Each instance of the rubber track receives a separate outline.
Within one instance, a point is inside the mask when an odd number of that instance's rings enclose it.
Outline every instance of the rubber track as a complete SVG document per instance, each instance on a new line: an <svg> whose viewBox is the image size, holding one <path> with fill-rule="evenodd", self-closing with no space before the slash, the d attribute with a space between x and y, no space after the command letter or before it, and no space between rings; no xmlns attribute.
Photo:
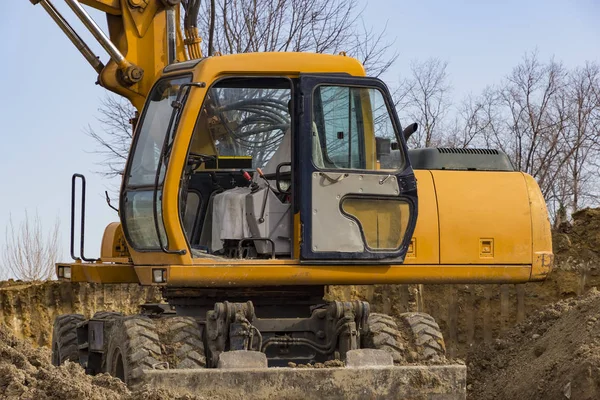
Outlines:
<svg viewBox="0 0 600 400"><path fill-rule="evenodd" d="M174 317L169 320L169 336L176 348L175 355L176 359L179 360L175 368L178 369L192 369L205 368L206 364L205 349L199 325L195 319L191 317Z"/></svg>
<svg viewBox="0 0 600 400"><path fill-rule="evenodd" d="M54 322L53 331L53 351L59 350L54 348L57 345L60 350L60 359L58 364L55 363L54 357L52 358L55 365L62 365L66 360L79 363L79 357L76 326L85 320L84 316L80 314L65 314L57 317Z"/></svg>
<svg viewBox="0 0 600 400"><path fill-rule="evenodd" d="M369 331L364 339L363 347L384 350L390 353L395 363L402 363L405 359L406 350L403 343L404 341L396 323L392 317L388 315L376 313L370 313L368 320Z"/></svg>
<svg viewBox="0 0 600 400"><path fill-rule="evenodd" d="M439 327L434 318L427 314L414 312L416 313L407 313L401 314L400 318L412 332L414 343L417 348L417 353L420 359L426 361L436 361L445 358L446 349L444 339Z"/></svg>

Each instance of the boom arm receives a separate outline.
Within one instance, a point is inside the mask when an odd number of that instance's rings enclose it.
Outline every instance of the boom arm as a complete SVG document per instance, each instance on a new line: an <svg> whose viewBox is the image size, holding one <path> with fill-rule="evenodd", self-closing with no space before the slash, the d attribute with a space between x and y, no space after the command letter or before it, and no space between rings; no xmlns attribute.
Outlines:
<svg viewBox="0 0 600 400"><path fill-rule="evenodd" d="M105 88L128 99L139 112L151 87L161 70L172 62L201 57L200 42L194 23L198 12L198 0L190 0L181 2L186 10L185 23L186 38L184 40L180 23L180 0L64 0L109 55L110 59L107 64L102 63L49 0L29 0L34 4L41 4L57 24L99 74L98 83ZM80 4L85 4L106 14L109 34L105 34Z"/></svg>

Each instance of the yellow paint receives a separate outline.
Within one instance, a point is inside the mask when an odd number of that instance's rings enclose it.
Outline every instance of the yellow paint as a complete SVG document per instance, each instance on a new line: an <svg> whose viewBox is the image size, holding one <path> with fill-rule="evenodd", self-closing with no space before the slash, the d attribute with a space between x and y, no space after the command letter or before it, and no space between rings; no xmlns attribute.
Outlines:
<svg viewBox="0 0 600 400"><path fill-rule="evenodd" d="M81 263L76 262L71 264L65 263L61 263L57 264L57 268L60 266L67 266L71 267L71 282L109 283L139 283L138 277L132 264L93 263Z"/></svg>
<svg viewBox="0 0 600 400"><path fill-rule="evenodd" d="M157 79L164 67L168 65L166 33L166 13L165 8L161 0L147 0L144 8L133 6L128 0L83 0L82 3L106 13L109 37L129 63L143 69L143 76L140 81L132 85L125 84L120 77L120 67L112 60L107 63L99 78L100 84L107 89L128 99L138 111L141 111L147 95L151 87ZM185 52L182 33L178 28L176 34L176 56L179 61L184 61L188 58ZM176 20L180 21L180 12L178 6Z"/></svg>
<svg viewBox="0 0 600 400"><path fill-rule="evenodd" d="M403 272L350 279L356 284L373 282L400 283L433 279L430 267L436 264L442 273L436 276L436 282L479 281L516 281L513 275L498 274L499 269L511 265L518 266L520 280L523 269L528 268L531 280L543 279L552 265L549 227L544 203L538 187L531 178L518 172L426 171L415 171L419 196L419 215L414 236L414 253L406 259ZM262 54L244 54L209 58L193 68L194 82L206 82L205 88L194 87L182 113L166 178L163 201L163 216L171 250L187 249L187 243L179 221L178 199L181 171L186 161L187 151L206 92L212 83L224 76L233 75L262 75L296 77L301 72L328 72L346 70L357 75L365 74L362 66L355 60L347 57L311 54L266 53ZM131 255L135 265L177 265L181 266L222 265L211 260L193 259L190 254L178 255L159 252L139 252L131 251ZM307 282L320 282L331 284L344 279L341 266L309 267L310 273L319 278L307 278ZM263 260L257 263L269 265L294 265L300 254L301 226L299 215L294 215L294 260L274 264ZM242 277L258 264L247 261L232 260L224 263ZM280 272L278 285L299 284L296 273ZM181 279L190 279L185 285L201 285L204 279L191 272L183 274ZM482 254L482 240L493 240L493 254ZM208 140L199 147L212 151L212 141ZM379 267L369 265L366 270L375 274ZM471 264L475 272L471 275L464 269ZM490 265L488 278L481 265ZM172 76L190 72L179 71L168 74ZM530 198L535 208L530 211ZM330 280L324 275L331 270ZM351 266L352 271L363 267ZM459 270L452 266L465 266Z"/></svg>
<svg viewBox="0 0 600 400"><path fill-rule="evenodd" d="M293 258L298 259L300 258L300 247L302 239L301 235L302 223L301 225L300 213L294 214L293 229Z"/></svg>
<svg viewBox="0 0 600 400"><path fill-rule="evenodd" d="M405 264L437 264L440 262L439 253L439 231L437 203L437 197L433 183L432 172L424 170L414 170L417 181L418 199L418 218L417 223L413 237L415 240L414 257L406 258Z"/></svg>
<svg viewBox="0 0 600 400"><path fill-rule="evenodd" d="M230 260L221 262L205 259L192 259L188 251L183 255L167 254L160 251L142 252L131 251L131 264L126 253L118 250L120 239L119 224L109 224L102 246L103 262L63 264L72 268L72 281L112 283L130 282L152 284L152 267L163 266L168 270L169 285L214 287L220 286L301 285L399 283L517 282L542 279L551 271L553 261L550 228L546 207L538 187L531 176L515 172L433 171L416 171L419 195L419 217L412 242L413 252L403 265L304 265L299 263L301 226L299 213L294 216L293 260ZM208 88L220 79L229 76L278 76L296 78L302 73L344 73L354 76L365 76L365 70L358 61L351 57L304 53L257 53L231 55L207 58L188 70L171 72L165 75L173 76L192 73L194 82L204 82L205 87L193 87L182 113L166 175L162 203L165 228L171 250L189 250L179 218L179 185L194 129L205 129L210 122L198 117ZM80 0L84 4L106 13L110 38L125 56L128 62L118 65L110 60L98 78L102 86L127 98L140 111L149 91L167 64L166 22L165 9L162 0L148 0L140 4L123 0ZM368 165L373 169L377 168L373 124L369 109L364 116ZM125 64L132 64L144 70L143 78L134 85L125 85L118 75ZM197 135L192 148L200 153L215 154L214 143L208 135ZM366 210L355 205L353 210L366 225L372 213L382 214L382 210ZM178 28L176 54L179 61L187 60L182 34ZM379 225L367 227L368 235L379 240L382 231ZM392 210L383 210L383 214L393 215ZM388 236L383 242L394 243Z"/></svg>
<svg viewBox="0 0 600 400"><path fill-rule="evenodd" d="M314 265L308 266L288 261L269 263L263 260L262 262L245 262L243 266L232 263L188 266L176 265L161 268L167 268L168 286L179 287L229 287L287 285L363 284L454 283L520 283L529 281L531 270L530 265L444 265L368 265L364 266L342 265ZM143 285L152 285L152 270L158 266L117 266L109 264L81 263L59 265L72 267L72 282L119 283L139 283Z"/></svg>
<svg viewBox="0 0 600 400"><path fill-rule="evenodd" d="M544 199L535 180L529 174L523 174L527 187L531 212L532 232L532 242L533 262L531 274L531 280L536 281L543 280L551 271L553 264L554 257L552 253L552 245L551 226L548 215L546 204Z"/></svg>
<svg viewBox="0 0 600 400"><path fill-rule="evenodd" d="M376 151L376 140L375 125L373 119L373 109L370 96L371 92L371 89L362 89L357 91L360 97L360 102L362 110L362 117L364 137L365 157L365 169L370 170L378 170ZM351 98L349 101L353 101Z"/></svg>
<svg viewBox="0 0 600 400"><path fill-rule="evenodd" d="M130 254L124 235L122 227L120 222L112 222L106 228L102 239L101 252L101 259L108 259L123 258L128 261Z"/></svg>
<svg viewBox="0 0 600 400"><path fill-rule="evenodd" d="M121 13L120 0L78 0L83 4L97 9L103 12L114 15L120 15Z"/></svg>
<svg viewBox="0 0 600 400"><path fill-rule="evenodd" d="M518 172L447 171L432 171L437 196L440 233L440 264L532 264L532 224L529 203L528 190L522 173ZM480 257L480 239L494 239L494 257Z"/></svg>

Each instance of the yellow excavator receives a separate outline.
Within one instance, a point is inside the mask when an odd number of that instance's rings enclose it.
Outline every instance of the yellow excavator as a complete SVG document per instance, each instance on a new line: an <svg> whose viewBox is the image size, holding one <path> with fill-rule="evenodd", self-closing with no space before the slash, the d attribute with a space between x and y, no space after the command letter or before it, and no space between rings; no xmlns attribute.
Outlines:
<svg viewBox="0 0 600 400"><path fill-rule="evenodd" d="M84 256L85 206L85 177L75 173L72 187L71 252L74 262L57 264L57 277L74 282L129 283L161 286L165 303L141 305L140 315L125 316L115 312L99 312L89 319L75 313L56 318L52 342L53 361L57 366L68 360L80 363L90 375L107 372L134 387L147 383L208 396L260 398L466 398L466 366L446 360L444 340L435 319L424 313L406 313L398 319L372 312L367 301L323 301L326 285L433 283L518 283L543 280L553 267L551 232L545 201L533 177L514 169L505 153L493 149L407 148L406 139L418 128L415 123L402 130L386 85L378 79L366 77L362 64L345 54L265 53L202 56L196 23L200 2L196 0L64 0L111 58L104 65L49 0L30 0L43 7L99 75L99 85L130 100L139 113L129 157L123 175L118 208L119 220L106 227L99 260ZM106 14L108 35L96 24L82 4ZM79 250L74 237L79 180L81 189Z"/></svg>

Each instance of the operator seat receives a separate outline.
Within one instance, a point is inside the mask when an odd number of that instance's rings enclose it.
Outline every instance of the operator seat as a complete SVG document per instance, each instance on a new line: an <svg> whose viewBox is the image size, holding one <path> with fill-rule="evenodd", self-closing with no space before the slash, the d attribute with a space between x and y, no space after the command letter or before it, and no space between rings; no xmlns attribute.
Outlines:
<svg viewBox="0 0 600 400"><path fill-rule="evenodd" d="M251 193L250 187L237 187L211 196L200 238L200 244L209 248L209 253L214 253L223 249L223 240L240 240L251 236L249 224L246 215L246 196ZM264 174L275 174L278 164L291 162L291 152L292 138L291 129L288 127L279 146L271 158L262 169ZM255 173L252 180L261 187L265 187L267 183ZM289 167L282 167L283 172L290 171ZM275 188L275 183L270 181L271 186Z"/></svg>
<svg viewBox="0 0 600 400"><path fill-rule="evenodd" d="M252 211L248 212L246 199L251 193L250 187L237 187L211 196L199 243L208 248L210 253L214 253L223 249L223 240L239 240L250 237L252 230L248 218L254 218ZM271 175L275 174L278 166L283 163L291 163L292 157L292 131L288 127L279 146L271 158L262 169L264 174ZM319 168L324 168L323 154L318 130L316 125L313 121L312 128L312 153L313 163ZM256 172L253 177L253 181L261 188L266 188L266 183ZM283 166L279 172L291 172L290 166ZM269 180L271 188L276 188L276 182ZM290 232L280 236L287 237L291 236L291 227L289 227ZM274 204L275 208L280 208L280 206ZM256 224L252 221L255 228ZM281 226L286 224L282 222Z"/></svg>

